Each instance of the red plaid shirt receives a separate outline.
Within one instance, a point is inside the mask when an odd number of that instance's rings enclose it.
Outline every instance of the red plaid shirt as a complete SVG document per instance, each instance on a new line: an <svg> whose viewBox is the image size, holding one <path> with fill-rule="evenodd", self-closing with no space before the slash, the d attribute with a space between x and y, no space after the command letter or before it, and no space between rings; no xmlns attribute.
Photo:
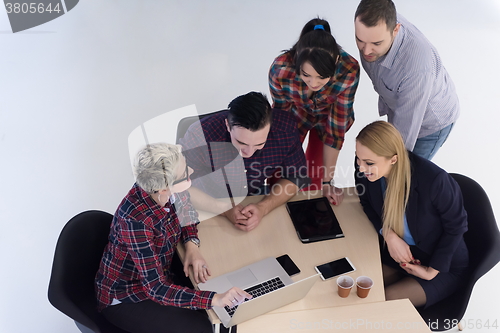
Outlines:
<svg viewBox="0 0 500 333"><path fill-rule="evenodd" d="M290 53L285 53L276 58L271 66L269 73L269 80L270 90L274 103L273 107L284 110L291 111L297 116L298 126L302 141L310 129L315 127L323 143L327 145L340 150L343 144L345 134L354 122L353 103L359 80L359 63L345 51L341 50L339 62L335 75L331 77L330 81L310 98L307 97L307 86L295 71Z"/></svg>
<svg viewBox="0 0 500 333"><path fill-rule="evenodd" d="M184 242L197 237L198 214L191 205L188 192L175 194L175 203L168 202L163 208L154 202L147 193L136 184L132 188L119 206L114 216L110 229L109 242L106 246L100 266L96 276L96 289L99 311L112 304L114 299L126 303L134 303L149 299L161 304L194 309L206 309L211 307L211 302L215 293L208 291L197 291L172 284L169 270L176 246L181 238ZM185 226L181 227L179 217Z"/></svg>

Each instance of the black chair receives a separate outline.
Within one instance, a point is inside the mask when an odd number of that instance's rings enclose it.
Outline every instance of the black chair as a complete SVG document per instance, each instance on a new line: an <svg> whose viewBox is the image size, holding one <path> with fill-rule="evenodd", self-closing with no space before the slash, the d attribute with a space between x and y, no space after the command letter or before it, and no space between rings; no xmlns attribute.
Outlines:
<svg viewBox="0 0 500 333"><path fill-rule="evenodd" d="M56 246L48 292L48 297L51 304L56 308L74 320L81 333L125 333L127 332L109 323L97 310L97 303L94 286L95 275L98 269L104 248L108 241L110 226L113 216L108 213L100 211L86 211L75 216L67 223L61 232Z"/></svg>
<svg viewBox="0 0 500 333"><path fill-rule="evenodd" d="M200 120L208 116L209 116L228 110L219 110L221 111L217 111L210 113L199 115L187 117L184 118L179 121L177 128L176 143L179 143L179 139L183 138L187 130L195 121Z"/></svg>
<svg viewBox="0 0 500 333"><path fill-rule="evenodd" d="M474 286L477 280L485 274L500 261L500 234L488 196L479 184L473 180L465 176L458 174L450 174L460 186L464 201L464 206L468 216L468 231L464 234L464 238L469 251L470 261L470 268L469 275L463 287L447 298L425 309L417 309L422 317L433 331L442 331L450 329L453 324L459 323L462 319L465 312ZM462 330L461 325L458 325L459 330Z"/></svg>

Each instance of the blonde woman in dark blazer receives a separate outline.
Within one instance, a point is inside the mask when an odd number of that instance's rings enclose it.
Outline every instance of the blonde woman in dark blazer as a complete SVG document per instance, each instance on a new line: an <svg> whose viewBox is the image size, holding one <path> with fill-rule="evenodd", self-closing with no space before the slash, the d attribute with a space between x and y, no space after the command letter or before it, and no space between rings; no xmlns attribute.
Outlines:
<svg viewBox="0 0 500 333"><path fill-rule="evenodd" d="M409 298L415 306L429 306L452 294L459 286L466 274L468 263L468 251L462 235L467 231L467 216L463 206L462 194L458 185L449 174L431 162L407 151L401 136L395 127L385 121L377 121L366 126L356 137L356 168L355 179L360 201L366 214L381 237L381 252L386 296L387 300L394 299Z"/></svg>

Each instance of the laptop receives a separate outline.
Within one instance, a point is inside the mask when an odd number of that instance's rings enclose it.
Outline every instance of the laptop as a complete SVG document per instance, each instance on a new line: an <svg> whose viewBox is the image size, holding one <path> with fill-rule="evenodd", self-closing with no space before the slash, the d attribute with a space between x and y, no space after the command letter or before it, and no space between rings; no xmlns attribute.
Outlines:
<svg viewBox="0 0 500 333"><path fill-rule="evenodd" d="M222 323L226 328L233 326L301 299L306 295L319 278L319 274L314 275L302 280L294 282L274 257L270 257L249 265L237 270L211 279L204 283L200 283L198 286L200 290L207 290L222 293L235 286L240 288L253 295L252 299L232 308L227 307L212 307Z"/></svg>

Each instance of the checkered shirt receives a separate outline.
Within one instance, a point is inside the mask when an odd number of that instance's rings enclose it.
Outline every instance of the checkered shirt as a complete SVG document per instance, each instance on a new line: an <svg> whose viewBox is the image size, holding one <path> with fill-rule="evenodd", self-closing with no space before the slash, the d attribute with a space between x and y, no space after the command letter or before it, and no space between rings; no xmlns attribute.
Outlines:
<svg viewBox="0 0 500 333"><path fill-rule="evenodd" d="M180 143L183 147L189 166L194 169L193 177L193 185L214 197L228 197L225 180L220 171L223 166L233 197L259 194L259 190L263 187L265 179L269 178L273 175L290 180L300 188L308 184L305 158L294 117L287 112L280 110L273 110L272 122L266 142L262 149L249 158L241 158L232 143L230 134L227 130L225 123L227 116L227 111L222 112L206 117L190 126ZM207 174L211 179L200 181L196 178Z"/></svg>
<svg viewBox="0 0 500 333"><path fill-rule="evenodd" d="M310 129L315 127L322 142L327 145L340 150L343 144L345 134L354 122L353 103L359 80L359 64L355 59L342 49L336 71L327 84L309 98L307 96L307 86L295 71L290 53L285 53L276 58L271 66L269 73L269 82L271 94L274 102L273 107L293 112L298 120L298 127L302 141Z"/></svg>
<svg viewBox="0 0 500 333"><path fill-rule="evenodd" d="M99 269L96 276L96 290L99 311L110 305L114 299L124 303L136 303L148 299L164 305L196 309L206 309L211 307L211 302L215 293L207 291L197 291L172 284L172 277L169 270L177 243L181 240L185 242L192 238L197 238L198 214L191 205L187 191L175 195L175 203L168 202L163 208L154 202L149 195L136 184L132 188L119 206L115 214L110 228L109 241L105 249ZM179 219L183 222L184 227L180 226Z"/></svg>

